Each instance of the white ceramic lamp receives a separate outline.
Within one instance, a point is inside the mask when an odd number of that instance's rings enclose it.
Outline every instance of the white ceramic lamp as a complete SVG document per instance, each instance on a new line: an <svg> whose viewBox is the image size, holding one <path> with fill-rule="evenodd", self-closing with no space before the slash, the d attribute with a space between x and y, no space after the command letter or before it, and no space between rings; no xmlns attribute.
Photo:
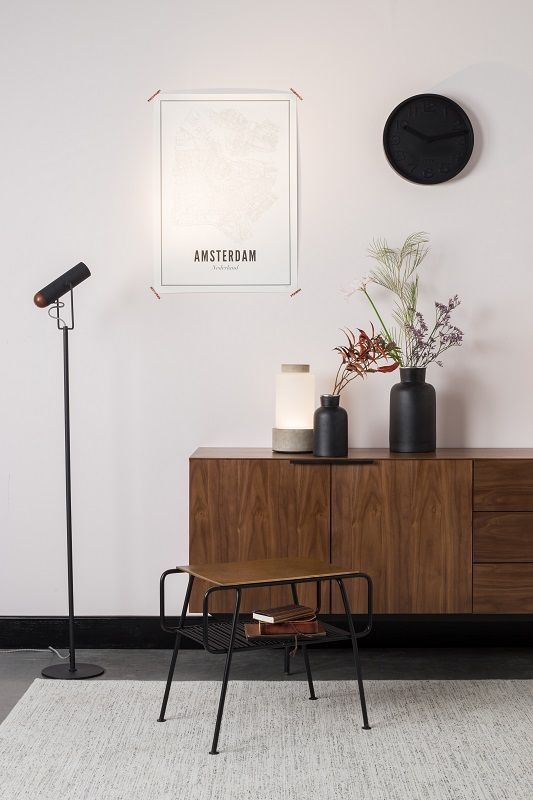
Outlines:
<svg viewBox="0 0 533 800"><path fill-rule="evenodd" d="M272 449L277 452L311 452L313 448L313 418L315 407L315 378L309 371L309 365L297 364L281 364L281 373L276 376L276 412L272 438Z"/></svg>

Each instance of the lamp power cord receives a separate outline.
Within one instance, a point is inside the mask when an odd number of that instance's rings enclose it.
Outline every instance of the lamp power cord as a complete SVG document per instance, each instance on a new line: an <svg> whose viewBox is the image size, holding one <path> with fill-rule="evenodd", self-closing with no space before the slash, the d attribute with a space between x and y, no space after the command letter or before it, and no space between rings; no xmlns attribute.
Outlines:
<svg viewBox="0 0 533 800"><path fill-rule="evenodd" d="M25 652L40 652L45 653L50 651L56 655L59 659L64 660L68 659L70 654L62 655L56 648L49 646L45 649L31 648L22 648L14 649L0 650L0 654L11 654Z"/></svg>

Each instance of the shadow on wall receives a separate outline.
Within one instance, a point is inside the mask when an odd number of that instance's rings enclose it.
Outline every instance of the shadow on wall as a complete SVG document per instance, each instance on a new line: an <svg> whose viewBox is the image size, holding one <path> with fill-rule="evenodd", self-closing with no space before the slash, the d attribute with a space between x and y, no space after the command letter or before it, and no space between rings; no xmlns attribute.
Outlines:
<svg viewBox="0 0 533 800"><path fill-rule="evenodd" d="M496 151L506 154L500 168L508 170L510 163L523 162L524 155L531 156L530 135L531 107L528 99L533 95L533 79L528 73L503 62L484 62L465 68L426 90L447 96L459 103L465 110L470 118L474 129L475 143L473 155L466 167L454 180L460 180L466 177L473 171L483 155ZM509 147L509 124L512 119L512 147ZM484 131L489 130L488 119L490 114L490 140L484 139ZM496 102L498 114L494 114Z"/></svg>
<svg viewBox="0 0 533 800"><path fill-rule="evenodd" d="M475 378L471 374L455 370L453 385L448 385L438 390L437 395L437 447L442 447L441 442L446 442L446 447L467 447L469 422L469 395L473 391L472 382ZM468 387L466 389L464 377L467 381Z"/></svg>
<svg viewBox="0 0 533 800"><path fill-rule="evenodd" d="M487 447L494 446L502 446L493 443L498 439L498 419L501 415L501 409L496 398L492 397L490 390L490 378L481 376L466 366L459 367L456 363L453 369L453 381L444 386L437 388L437 447L471 447L472 428L476 428L476 439L480 434L473 421L481 414L486 423L485 430L481 432ZM482 409L474 407L471 398L482 398Z"/></svg>

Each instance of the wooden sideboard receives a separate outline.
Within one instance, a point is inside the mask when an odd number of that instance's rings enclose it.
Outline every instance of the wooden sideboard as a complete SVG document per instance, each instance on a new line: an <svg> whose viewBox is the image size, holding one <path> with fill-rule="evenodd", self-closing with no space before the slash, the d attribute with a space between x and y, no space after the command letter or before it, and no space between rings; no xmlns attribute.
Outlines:
<svg viewBox="0 0 533 800"><path fill-rule="evenodd" d="M190 502L189 563L213 562L289 556L313 557L370 573L375 583L375 611L379 614L522 614L533 613L533 449L446 449L428 454L394 454L384 449L354 449L343 459L324 459L305 454L279 454L267 449L199 448L190 458ZM242 611L290 602L290 594L283 588L250 590L243 595ZM351 582L350 599L354 613L365 611L364 589ZM323 612L341 613L341 602L336 585L322 603ZM233 599L217 593L211 610L222 612L231 610ZM193 592L190 609L199 612L204 588L200 583ZM314 588L303 584L300 594L302 602L313 604Z"/></svg>

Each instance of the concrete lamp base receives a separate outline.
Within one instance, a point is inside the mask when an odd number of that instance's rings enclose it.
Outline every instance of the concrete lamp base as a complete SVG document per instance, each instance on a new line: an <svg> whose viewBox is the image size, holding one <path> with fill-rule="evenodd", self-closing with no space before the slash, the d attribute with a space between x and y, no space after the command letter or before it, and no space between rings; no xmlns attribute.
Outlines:
<svg viewBox="0 0 533 800"><path fill-rule="evenodd" d="M313 429L288 429L272 428L272 450L275 452L296 453L313 452Z"/></svg>

